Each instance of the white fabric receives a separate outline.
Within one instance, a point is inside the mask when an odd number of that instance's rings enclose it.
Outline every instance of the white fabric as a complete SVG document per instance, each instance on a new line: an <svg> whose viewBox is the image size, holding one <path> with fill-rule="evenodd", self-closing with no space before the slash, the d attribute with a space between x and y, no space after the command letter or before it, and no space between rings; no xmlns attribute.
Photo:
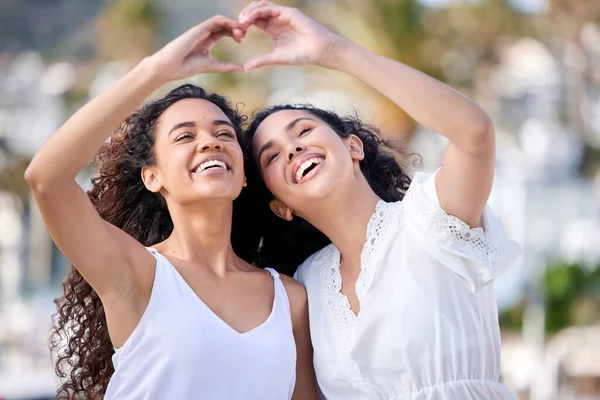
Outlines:
<svg viewBox="0 0 600 400"><path fill-rule="evenodd" d="M240 334L228 325L209 309L191 289L168 260L154 249L149 249L156 259L156 271L151 297L146 310L137 327L122 347L115 352L112 359L115 371L109 383L105 398L109 400L190 399L249 399L290 399L295 385L296 349L292 329L289 301L284 287L276 271L268 269L274 279L275 295L272 312L265 322L253 330Z"/></svg>
<svg viewBox="0 0 600 400"><path fill-rule="evenodd" d="M295 277L305 285L308 292L310 324L317 378L321 390L327 399L450 400L515 399L504 386L498 383L500 372L500 337L496 301L491 281L520 255L519 246L506 237L490 210L486 208L482 220L482 228L471 229L463 222L445 213L437 200L434 176L420 173L415 177L403 201L394 203L379 202L367 228L366 242L361 254L361 271L356 284L356 293L361 305L358 317L353 313L346 297L341 293L340 254L333 244L314 254L302 264Z"/></svg>

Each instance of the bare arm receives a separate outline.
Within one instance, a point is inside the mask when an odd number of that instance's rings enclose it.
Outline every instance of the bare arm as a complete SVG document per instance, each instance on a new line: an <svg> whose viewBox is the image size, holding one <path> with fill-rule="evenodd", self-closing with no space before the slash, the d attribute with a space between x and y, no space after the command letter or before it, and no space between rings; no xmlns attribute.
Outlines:
<svg viewBox="0 0 600 400"><path fill-rule="evenodd" d="M281 275L284 284L290 301L290 307L292 316L293 330L297 351L296 378L296 383L292 398L292 400L308 400L317 399L317 390L313 362L313 350L310 335L308 312L308 301L305 288L298 282L287 276Z"/></svg>
<svg viewBox="0 0 600 400"><path fill-rule="evenodd" d="M146 61L139 65L110 89L86 105L72 117L49 139L35 156L28 168L25 175L49 232L58 247L101 296L120 288L118 283L125 284L129 282L127 274L130 263L138 261L148 266L147 270L152 272L153 257L146 252L141 245L119 229L101 219L87 196L74 179L79 170L90 160L112 130L156 87L150 63ZM132 261L127 258L128 254L133 256Z"/></svg>
<svg viewBox="0 0 600 400"><path fill-rule="evenodd" d="M493 180L495 143L492 123L486 113L478 106L466 97L444 84L416 70L401 63L370 52L350 42L341 41L339 45L337 54L328 61L332 67L356 77L368 84L389 98L421 124L445 136L449 141L442 160L442 166L436 178L436 187L441 205L446 212L459 218L472 226L477 226L490 193Z"/></svg>
<svg viewBox="0 0 600 400"><path fill-rule="evenodd" d="M93 99L75 114L46 142L35 156L25 174L50 234L60 249L101 296L131 286L131 270L153 271L154 258L139 243L119 229L100 218L84 191L80 189L74 178L93 156L114 129L152 92L166 82L204 72L228 72L242 69L233 65L216 63L207 56L210 48L222 35L241 37L243 30L239 30L239 24L224 17L214 17L183 34L158 52L144 60L110 89ZM152 280L151 275L145 274L145 284Z"/></svg>
<svg viewBox="0 0 600 400"><path fill-rule="evenodd" d="M344 72L361 80L395 102L418 122L448 138L450 142L443 158L442 167L436 179L437 192L442 206L446 212L459 218L473 226L477 225L491 189L494 163L494 137L492 124L486 113L472 101L446 85L406 65L371 52L349 41L335 35L296 9L276 5L267 1L262 1L249 5L240 15L240 21L247 25L254 24L273 38L275 46L271 52L256 57L245 64L247 70L266 65L298 65L305 64L316 65Z"/></svg>

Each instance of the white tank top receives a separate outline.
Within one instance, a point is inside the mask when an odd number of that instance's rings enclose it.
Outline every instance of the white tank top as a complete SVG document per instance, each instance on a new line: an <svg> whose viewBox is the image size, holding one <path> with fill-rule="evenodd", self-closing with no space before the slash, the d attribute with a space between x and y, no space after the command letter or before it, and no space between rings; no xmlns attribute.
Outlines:
<svg viewBox="0 0 600 400"><path fill-rule="evenodd" d="M291 399L295 384L296 350L293 334L289 302L286 291L277 272L267 268L274 280L275 295L271 314L263 324L245 333L238 333L210 310L191 289L171 263L153 248L147 248L156 257L156 272L149 303L138 325L122 347L115 350L112 360L115 371L108 385L105 400L187 399L234 400L253 399L274 400Z"/></svg>

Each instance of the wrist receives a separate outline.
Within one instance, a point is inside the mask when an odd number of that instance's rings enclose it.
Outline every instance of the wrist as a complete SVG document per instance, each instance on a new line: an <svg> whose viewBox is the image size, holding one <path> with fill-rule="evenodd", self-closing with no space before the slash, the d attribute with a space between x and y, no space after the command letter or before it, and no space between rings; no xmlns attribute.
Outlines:
<svg viewBox="0 0 600 400"><path fill-rule="evenodd" d="M317 60L316 65L330 69L339 70L343 69L343 66L351 59L351 55L359 46L347 39L342 37L336 36L324 50L319 60Z"/></svg>
<svg viewBox="0 0 600 400"><path fill-rule="evenodd" d="M159 87L167 83L171 80L170 77L166 76L165 71L166 70L154 56L148 56L138 63L138 64L134 69L140 76L143 81L148 84L152 84Z"/></svg>

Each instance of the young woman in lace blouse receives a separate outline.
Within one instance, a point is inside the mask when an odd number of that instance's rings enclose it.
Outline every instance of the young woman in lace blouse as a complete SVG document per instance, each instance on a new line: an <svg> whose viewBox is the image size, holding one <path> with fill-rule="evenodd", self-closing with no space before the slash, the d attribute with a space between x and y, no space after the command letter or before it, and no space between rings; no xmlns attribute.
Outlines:
<svg viewBox="0 0 600 400"><path fill-rule="evenodd" d="M240 15L240 23L255 24L274 39L274 50L247 62L246 70L265 65L315 65L351 74L388 97L420 123L450 139L440 167L434 175L417 174L412 181L395 160L392 146L380 139L376 131L354 118L341 118L332 113L309 107L279 106L258 113L246 133L248 160L246 169L250 186L259 197L261 178L272 194L263 193L255 215L265 222L256 261L284 268L322 245L333 242L306 259L294 276L307 287L315 369L322 394L329 399L472 399L515 399L500 382L500 336L492 280L518 257L519 247L506 237L486 204L492 185L494 165L494 135L491 120L476 104L447 86L399 62L375 54L333 34L297 10L263 1L249 5ZM282 221L265 213L270 208ZM310 225L324 234L320 236Z"/></svg>

